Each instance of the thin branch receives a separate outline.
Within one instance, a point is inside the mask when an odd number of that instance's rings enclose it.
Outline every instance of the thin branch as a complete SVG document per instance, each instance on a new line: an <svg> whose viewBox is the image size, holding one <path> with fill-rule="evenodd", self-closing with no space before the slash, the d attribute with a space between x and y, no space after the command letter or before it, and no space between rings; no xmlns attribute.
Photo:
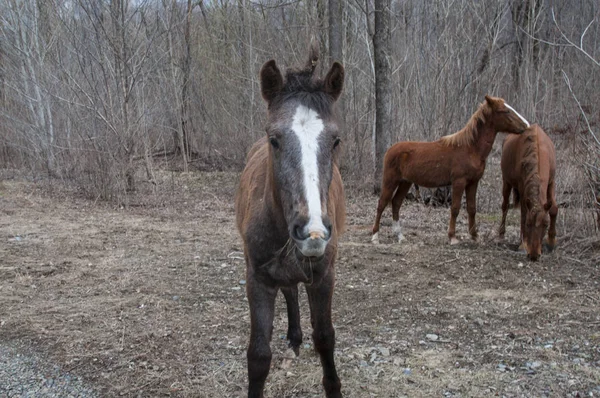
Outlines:
<svg viewBox="0 0 600 398"><path fill-rule="evenodd" d="M573 43L566 35L562 30L556 20L556 16L552 7L552 17L555 24L561 35L566 42L571 46L575 48L583 54L595 64L600 67L600 61L597 60L586 51L583 47L583 40L586 33L589 28L596 19L592 19L585 29L580 38L580 45Z"/></svg>
<svg viewBox="0 0 600 398"><path fill-rule="evenodd" d="M600 146L600 142L593 131L590 124L588 119L578 99L574 93L571 86L570 81L567 75L564 71L565 70L561 70L564 79L570 92L577 104L579 108L581 113L583 116L587 126L588 130L598 145Z"/></svg>

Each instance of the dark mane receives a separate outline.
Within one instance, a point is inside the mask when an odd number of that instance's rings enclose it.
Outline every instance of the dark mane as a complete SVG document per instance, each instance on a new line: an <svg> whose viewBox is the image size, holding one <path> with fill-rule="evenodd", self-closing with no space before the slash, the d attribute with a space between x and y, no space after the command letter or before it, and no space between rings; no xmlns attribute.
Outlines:
<svg viewBox="0 0 600 398"><path fill-rule="evenodd" d="M529 198L533 210L542 210L539 198L540 192L539 158L538 149L538 136L536 130L532 129L526 132L524 143L524 154L521 165L521 170L524 181L524 198Z"/></svg>
<svg viewBox="0 0 600 398"><path fill-rule="evenodd" d="M310 51L307 63L302 67L287 68L285 75L285 82L280 94L273 100L269 107L275 108L290 100L295 100L303 105L315 110L322 115L326 116L331 113L334 100L330 95L325 92L323 79L313 77L318 60L318 51L316 47L312 47Z"/></svg>

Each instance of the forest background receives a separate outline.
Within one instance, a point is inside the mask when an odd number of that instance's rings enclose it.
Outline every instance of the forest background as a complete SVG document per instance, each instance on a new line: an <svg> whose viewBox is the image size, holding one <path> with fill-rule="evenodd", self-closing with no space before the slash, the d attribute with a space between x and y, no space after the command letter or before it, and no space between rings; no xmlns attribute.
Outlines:
<svg viewBox="0 0 600 398"><path fill-rule="evenodd" d="M285 68L304 62L311 41L317 41L322 55L321 68L326 68L336 59L346 67L345 91L340 105L344 128L344 154L341 166L345 179L360 186L377 186L382 154L392 143L402 140L433 140L462 128L486 94L501 96L530 121L540 124L553 138L564 159L559 190L569 196L569 203L589 209L598 204L600 169L600 4L592 0L423 1L419 0L263 0L178 1L174 0L4 0L0 5L0 168L26 170L31 176L71 185L89 197L127 205L129 193L146 183L156 185L155 170L240 170L250 145L264 134L265 110L257 75L263 62L272 58ZM581 220L592 229L600 220L588 215Z"/></svg>

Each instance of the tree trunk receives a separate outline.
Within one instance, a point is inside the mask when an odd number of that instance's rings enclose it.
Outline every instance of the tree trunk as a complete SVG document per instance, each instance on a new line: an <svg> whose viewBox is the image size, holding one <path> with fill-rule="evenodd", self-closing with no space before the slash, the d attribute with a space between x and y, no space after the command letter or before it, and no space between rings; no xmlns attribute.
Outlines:
<svg viewBox="0 0 600 398"><path fill-rule="evenodd" d="M386 151L390 145L391 109L391 66L390 61L391 49L390 26L390 10L391 0L375 0L375 19L373 40L375 69L375 88L376 116L374 140L374 193L377 194L381 191L381 183L383 172L383 159Z"/></svg>
<svg viewBox="0 0 600 398"><path fill-rule="evenodd" d="M188 0L184 30L184 43L185 41L184 56L182 69L183 76L181 97L182 95L181 108L182 142L183 146L181 149L185 155L184 156L184 161L190 159L192 155L192 150L190 146L190 133L191 127L189 105L189 85L190 79L191 57L190 30L191 17L193 8L192 1ZM187 170L187 163L185 167Z"/></svg>
<svg viewBox="0 0 600 398"><path fill-rule="evenodd" d="M332 62L337 61L343 63L343 29L342 25L343 11L343 2L339 0L329 0L328 9L329 7L329 56ZM342 96L338 104L338 109L340 109L340 122L345 130L345 122L346 96Z"/></svg>
<svg viewBox="0 0 600 398"><path fill-rule="evenodd" d="M342 5L340 0L329 0L329 55L332 61L343 62L342 43Z"/></svg>

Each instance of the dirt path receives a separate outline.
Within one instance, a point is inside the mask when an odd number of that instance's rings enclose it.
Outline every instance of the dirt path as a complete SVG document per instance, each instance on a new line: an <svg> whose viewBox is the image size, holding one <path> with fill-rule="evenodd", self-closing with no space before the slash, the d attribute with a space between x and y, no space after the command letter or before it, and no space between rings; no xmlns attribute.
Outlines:
<svg viewBox="0 0 600 398"><path fill-rule="evenodd" d="M48 398L76 397L83 398L94 398L99 395L92 389L88 387L77 377L65 372L60 368L42 359L28 347L23 347L23 344L10 344L0 343L0 397L25 397Z"/></svg>
<svg viewBox="0 0 600 398"><path fill-rule="evenodd" d="M161 193L139 193L128 210L112 208L56 191L50 196L33 184L17 180L3 181L0 188L0 342L25 344L47 354L53 362L100 391L103 396L151 396L218 397L243 396L246 381L245 354L249 325L240 242L233 223L234 174L209 173L164 177ZM590 238L583 243L561 237L557 251L529 264L523 255L514 251L517 235L516 214L511 212L506 245L494 242L497 214L479 214L481 242L446 246L447 211L410 203L402 211L407 243L393 244L389 220L384 224L379 247L367 243L376 198L348 191L348 230L340 246L333 316L337 333L337 361L346 397L458 396L600 396L600 274L598 238ZM305 294L301 298L305 343L300 356L289 369L279 369L286 344L283 300L278 300L273 346L275 358L267 389L267 397L322 397L320 365L311 345ZM458 232L464 237L466 229L462 212Z"/></svg>

